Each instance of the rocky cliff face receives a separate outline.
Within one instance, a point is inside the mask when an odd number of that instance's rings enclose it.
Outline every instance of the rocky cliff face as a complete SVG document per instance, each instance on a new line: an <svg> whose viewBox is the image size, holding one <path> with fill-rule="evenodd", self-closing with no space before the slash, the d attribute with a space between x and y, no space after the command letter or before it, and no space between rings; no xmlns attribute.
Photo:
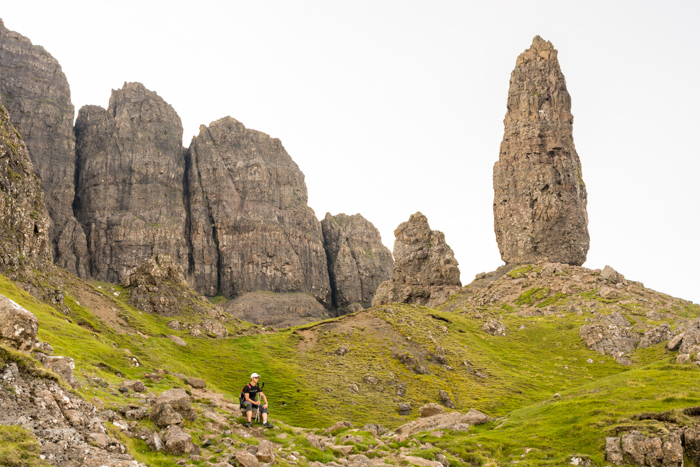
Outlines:
<svg viewBox="0 0 700 467"><path fill-rule="evenodd" d="M257 131L246 129L243 124L228 116L200 129L199 135L194 138L188 152L188 201L191 214L188 231L192 247L192 261L189 267L197 289L211 296L217 292L227 297L234 297L246 292L260 290L278 292L309 292L325 306L331 306L331 293L321 227L312 210L307 204L307 191L303 175L279 140Z"/></svg>
<svg viewBox="0 0 700 467"><path fill-rule="evenodd" d="M154 92L148 91L141 83L127 83L122 89L113 91L107 110L97 106L88 106L81 108L75 125L78 173L77 179L76 214L87 235L90 254L90 272L93 277L100 280L116 282L150 256L157 253L167 254L184 268L188 266L188 249L185 237L186 216L183 195L184 161L182 145L182 125L179 117L172 107Z"/></svg>
<svg viewBox="0 0 700 467"><path fill-rule="evenodd" d="M379 232L372 224L359 214L351 215L340 214L333 216L328 212L321 223L328 262L329 273L333 297L333 304L341 314L369 307L379 285L390 278L393 267L393 259L390 251L382 244Z"/></svg>
<svg viewBox="0 0 700 467"><path fill-rule="evenodd" d="M395 302L406 303L415 303L427 306L433 306L442 302L461 288L460 273L453 251L446 243L443 232L431 230L426 217L422 213L418 212L410 216L409 220L399 225L394 233L396 238L393 252L395 263L391 279L379 285L371 305L376 306Z"/></svg>
<svg viewBox="0 0 700 467"><path fill-rule="evenodd" d="M498 163L494 165L493 179L495 195L493 204L495 231L502 259L509 264L522 264L546 261L580 265L584 263L589 246L586 188L582 178L581 165L574 146L572 131L571 99L552 44L537 36L529 49L521 54L511 75L507 111L504 121L505 130Z"/></svg>
<svg viewBox="0 0 700 467"><path fill-rule="evenodd" d="M9 111L12 123L23 137L30 154L35 172L40 178L41 187L44 192L46 205L52 221L50 235L56 264L75 274L85 277L87 273L87 253L85 236L72 211L74 192L75 154L75 140L72 127L74 112L67 80L57 60L41 47L32 45L31 41L17 33L7 30L0 19L0 99Z"/></svg>
<svg viewBox="0 0 700 467"><path fill-rule="evenodd" d="M53 261L49 233L50 220L44 204L44 197L37 177L34 173L29 154L20 134L12 125L7 110L0 104L0 125L2 129L0 133L0 272L14 278L25 269L30 268L42 270Z"/></svg>

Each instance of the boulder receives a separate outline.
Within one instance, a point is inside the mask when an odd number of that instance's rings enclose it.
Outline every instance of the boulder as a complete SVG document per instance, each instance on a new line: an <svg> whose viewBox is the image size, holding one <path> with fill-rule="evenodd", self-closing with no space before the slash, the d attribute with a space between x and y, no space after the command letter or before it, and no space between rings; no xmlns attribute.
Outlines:
<svg viewBox="0 0 700 467"><path fill-rule="evenodd" d="M425 405L420 408L420 415L422 418L431 417L435 415L444 413L444 407L436 403L430 403Z"/></svg>
<svg viewBox="0 0 700 467"><path fill-rule="evenodd" d="M493 169L494 198L493 205L495 233L501 257L506 264L529 264L547 262L581 265L585 262L589 245L586 186L583 181L580 161L574 146L572 125L571 100L557 57L557 52L550 42L536 36L530 47L518 57L510 79L504 135L498 160Z"/></svg>
<svg viewBox="0 0 700 467"><path fill-rule="evenodd" d="M204 319L200 325L203 331L207 334L213 337L218 338L223 338L228 336L229 334L228 330L219 321L212 319Z"/></svg>
<svg viewBox="0 0 700 467"><path fill-rule="evenodd" d="M606 265L602 271L601 270L600 278L607 282L608 282L614 285L626 281L623 275L619 273L610 266Z"/></svg>
<svg viewBox="0 0 700 467"><path fill-rule="evenodd" d="M487 415L477 410L472 408L468 412L465 416L462 422L471 425L479 425L490 422L492 419Z"/></svg>
<svg viewBox="0 0 700 467"><path fill-rule="evenodd" d="M147 391L147 389L145 385L142 381L138 380L124 380L122 384L122 386L132 391L142 393Z"/></svg>
<svg viewBox="0 0 700 467"><path fill-rule="evenodd" d="M356 305L366 308L370 306L376 290L380 284L391 277L394 262L390 251L382 244L379 232L372 224L359 214L351 215L339 214L335 216L327 213L321 224L328 261L329 273L331 284L333 305L340 314L357 311Z"/></svg>
<svg viewBox="0 0 700 467"><path fill-rule="evenodd" d="M206 388L207 385L205 380L197 378L191 377L187 377L186 381L188 385L189 385L194 388L198 389L202 389Z"/></svg>
<svg viewBox="0 0 700 467"><path fill-rule="evenodd" d="M59 356L48 356L37 352L36 357L42 364L46 368L61 376L64 380L74 387L80 386L80 383L74 378L73 373L75 369L75 364L73 359L69 357Z"/></svg>
<svg viewBox="0 0 700 467"><path fill-rule="evenodd" d="M697 320L690 325L684 332L681 344L678 350L681 353L691 353L691 348L700 343L700 320Z"/></svg>
<svg viewBox="0 0 700 467"><path fill-rule="evenodd" d="M666 346L668 350L673 351L678 350L681 344L684 337L685 333L683 332L671 338L670 342Z"/></svg>
<svg viewBox="0 0 700 467"><path fill-rule="evenodd" d="M0 343L7 346L21 351L28 352L32 350L35 343L39 325L38 320L35 315L8 298L0 294Z"/></svg>
<svg viewBox="0 0 700 467"><path fill-rule="evenodd" d="M180 455L191 453L196 449L192 442L192 437L177 425L171 425L168 429L164 441L164 451L169 454Z"/></svg>
<svg viewBox="0 0 700 467"><path fill-rule="evenodd" d="M156 402L153 407L149 416L149 417L158 427L165 427L173 425L181 425L183 422L183 418L171 405L166 402Z"/></svg>
<svg viewBox="0 0 700 467"><path fill-rule="evenodd" d="M196 414L191 405L191 398L183 388L174 388L163 392L156 398L155 405L167 403L185 419L189 421L194 421L196 418Z"/></svg>
<svg viewBox="0 0 700 467"><path fill-rule="evenodd" d="M395 431L398 435L404 436L409 436L421 432L428 432L438 430L448 429L453 430L457 429L462 431L468 429L469 425L465 414L458 412L452 412L448 413L439 413L429 417L421 418L398 427Z"/></svg>
<svg viewBox="0 0 700 467"><path fill-rule="evenodd" d="M186 346L187 344L183 339L177 336L173 335L168 335L167 338L171 340L174 343L179 346Z"/></svg>
<svg viewBox="0 0 700 467"><path fill-rule="evenodd" d="M443 390L439 390L439 394L441 401L442 404L446 407L452 409L456 409L456 407L454 403L447 392Z"/></svg>
<svg viewBox="0 0 700 467"><path fill-rule="evenodd" d="M275 445L271 442L267 440L263 439L259 442L257 451L255 455L259 462L268 463L274 463L276 458L275 453Z"/></svg>
<svg viewBox="0 0 700 467"><path fill-rule="evenodd" d="M418 212L410 216L409 220L399 225L394 232L395 238L393 253L395 261L391 279L382 283L378 288L372 301L372 307L396 302L401 303L414 303L430 307L446 301L448 297L461 289L460 272L453 251L446 243L443 232L431 230L426 217Z"/></svg>
<svg viewBox="0 0 700 467"><path fill-rule="evenodd" d="M255 455L243 450L235 452L235 458L238 463L243 467L257 467L260 465L258 460Z"/></svg>
<svg viewBox="0 0 700 467"><path fill-rule="evenodd" d="M487 333L496 336L506 336L507 327L502 323L494 319L490 319L482 326L482 330Z"/></svg>
<svg viewBox="0 0 700 467"><path fill-rule="evenodd" d="M412 409L410 404L406 403L399 403L398 406L398 411L399 415L408 415L411 413Z"/></svg>

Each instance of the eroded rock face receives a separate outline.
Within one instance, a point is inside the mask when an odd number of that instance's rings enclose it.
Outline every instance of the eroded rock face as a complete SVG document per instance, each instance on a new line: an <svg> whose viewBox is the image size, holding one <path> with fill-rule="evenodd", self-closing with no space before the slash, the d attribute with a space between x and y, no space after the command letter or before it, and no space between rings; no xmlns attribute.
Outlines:
<svg viewBox="0 0 700 467"><path fill-rule="evenodd" d="M372 299L379 285L390 278L394 262L390 251L382 244L379 232L372 224L359 214L352 215L340 214L333 216L328 212L321 223L328 262L329 273L333 297L333 304L338 310L338 314L344 314L350 305L359 304L365 308L371 306Z"/></svg>
<svg viewBox="0 0 700 467"><path fill-rule="evenodd" d="M683 458L683 450L681 438L681 434L675 431L661 437L655 437L647 436L637 431L633 431L621 437L621 446L625 460L630 461L636 465L644 467L662 466L675 467L680 467L684 465Z"/></svg>
<svg viewBox="0 0 700 467"><path fill-rule="evenodd" d="M47 209L52 221L49 233L56 264L72 273L86 277L88 272L87 263L87 248L85 235L73 214L72 207L74 194L75 152L75 139L73 131L74 108L71 102L69 85L58 61L42 47L33 45L29 39L15 32L7 30L0 19L0 100L10 113L10 120L23 137L30 154L34 172L39 176Z"/></svg>
<svg viewBox="0 0 700 467"><path fill-rule="evenodd" d="M7 110L0 105L0 125L2 129L0 135L0 271L14 279L24 269L30 268L43 270L53 261L49 233L50 220L44 204L44 197L30 159L28 151L20 134L11 123Z"/></svg>
<svg viewBox="0 0 700 467"><path fill-rule="evenodd" d="M584 325L580 328L579 335L589 349L594 350L603 355L607 354L611 356L620 363L624 365L630 365L631 363L629 356L633 351L637 343L641 340L640 335L630 328L630 323L618 312L613 312L612 314L599 317L597 321L588 325Z"/></svg>
<svg viewBox="0 0 700 467"><path fill-rule="evenodd" d="M587 226L587 192L583 181L580 161L574 146L572 128L571 99L552 44L536 35L530 48L521 54L511 75L507 111L504 121L505 130L498 161L494 166L493 179L495 195L493 204L495 232L502 260L509 264L530 264L540 262L553 262L580 265L585 262L589 245L589 236Z"/></svg>
<svg viewBox="0 0 700 467"><path fill-rule="evenodd" d="M145 259L157 253L167 254L185 269L188 264L188 251L185 233L186 216L183 198L184 152L181 144L183 131L180 119L172 107L154 92L148 91L141 83L126 83L122 89L113 91L107 110L97 106L86 106L80 109L75 127L78 174L77 179L76 214L87 235L91 258L90 271L95 279L117 282L124 273L136 267Z"/></svg>
<svg viewBox="0 0 700 467"><path fill-rule="evenodd" d="M399 225L394 233L396 238L393 252L395 263L391 279L381 284L375 294L372 304L374 306L397 302L402 303L414 303L429 306L442 302L461 288L459 267L452 250L446 243L443 232L431 230L426 217L418 212L410 216L409 220Z"/></svg>
<svg viewBox="0 0 700 467"><path fill-rule="evenodd" d="M199 135L194 138L188 152L188 168L187 179L191 217L188 232L192 247L191 273L197 290L206 295L220 294L230 299L246 292L260 290L275 292L308 292L326 306L331 307L331 293L321 227L313 211L307 204L307 191L303 175L279 140L257 131L248 129L230 116L201 127Z"/></svg>

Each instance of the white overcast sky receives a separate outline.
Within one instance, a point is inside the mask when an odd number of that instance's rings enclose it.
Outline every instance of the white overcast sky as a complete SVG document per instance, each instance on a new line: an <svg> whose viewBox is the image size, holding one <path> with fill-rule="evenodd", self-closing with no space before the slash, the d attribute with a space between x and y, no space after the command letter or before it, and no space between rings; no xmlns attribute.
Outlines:
<svg viewBox="0 0 700 467"><path fill-rule="evenodd" d="M700 244L698 236L700 196L700 1L595 1L412 1L408 0L296 1L71 1L1 0L0 14L7 28L27 36L59 60L68 79L76 111L85 104L107 106L110 93L127 81L139 81L173 106L183 120L185 147L201 125L229 115L248 126L280 139L306 177L310 205L320 219L327 213L360 213L380 229L384 243L392 249L394 228L418 210L426 214L433 229L443 231L459 262L465 285L477 274L502 265L495 240L492 212L492 166L498 158L510 74L517 58L537 34L554 43L572 100L574 137L589 195L588 209L591 246L585 267L601 268L608 263L624 275L659 291L700 303Z"/></svg>

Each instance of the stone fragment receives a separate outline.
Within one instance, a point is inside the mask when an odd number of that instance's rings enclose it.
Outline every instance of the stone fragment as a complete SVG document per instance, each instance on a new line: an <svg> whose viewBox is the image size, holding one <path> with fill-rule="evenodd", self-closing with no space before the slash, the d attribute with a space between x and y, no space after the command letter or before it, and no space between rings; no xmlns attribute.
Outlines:
<svg viewBox="0 0 700 467"><path fill-rule="evenodd" d="M188 267L188 248L185 232L186 219L183 183L185 164L182 142L182 124L175 110L159 96L139 83L125 83L121 89L113 90L107 109L96 106L85 106L80 109L75 125L77 166L76 179L76 215L90 241L88 245L92 276L98 280L117 282L148 258L155 254L166 254L180 267Z"/></svg>
<svg viewBox="0 0 700 467"><path fill-rule="evenodd" d="M228 336L229 334L228 330L219 321L212 319L204 319L200 325L202 329L206 334L216 338L223 338Z"/></svg>
<svg viewBox="0 0 700 467"><path fill-rule="evenodd" d="M574 146L572 126L571 99L552 44L536 35L531 47L519 56L510 78L507 111L504 121L505 130L498 161L493 169L494 199L493 206L495 231L501 257L506 264L531 264L541 262L551 262L580 265L585 262L589 245L586 187L583 181L580 161Z"/></svg>
<svg viewBox="0 0 700 467"><path fill-rule="evenodd" d="M676 359L676 363L677 363L681 364L686 363L690 360L690 355L686 353L679 353Z"/></svg>
<svg viewBox="0 0 700 467"><path fill-rule="evenodd" d="M194 388L198 389L202 389L206 388L206 381L202 379L191 377L187 377L186 381L188 385L189 385Z"/></svg>
<svg viewBox="0 0 700 467"><path fill-rule="evenodd" d="M275 452L275 447L273 443L264 439L259 442L257 451L255 455L259 462L268 463L274 463L276 458Z"/></svg>
<svg viewBox="0 0 700 467"><path fill-rule="evenodd" d="M351 453L353 452L354 446L352 445L333 445L332 444L331 449L336 452L343 456L347 456Z"/></svg>
<svg viewBox="0 0 700 467"><path fill-rule="evenodd" d="M209 297L218 293L230 299L247 292L258 291L307 293L326 306L331 307L331 291L321 226L313 211L307 204L308 196L303 174L278 140L260 132L248 129L230 116L200 127L200 134L195 136L187 153L190 212L188 235L192 249L190 269L196 289Z"/></svg>
<svg viewBox="0 0 700 467"><path fill-rule="evenodd" d="M164 441L164 451L169 454L177 455L188 454L193 452L195 448L192 442L192 437L177 425L171 425L168 429Z"/></svg>
<svg viewBox="0 0 700 467"><path fill-rule="evenodd" d="M0 343L10 347L21 351L28 352L32 350L35 343L38 330L38 320L35 315L8 298L0 294Z"/></svg>
<svg viewBox="0 0 700 467"><path fill-rule="evenodd" d="M667 349L671 351L678 350L682 342L682 341L685 334L684 332L675 336L671 339L667 345Z"/></svg>
<svg viewBox="0 0 700 467"><path fill-rule="evenodd" d="M145 385L142 381L138 380L124 380L122 384L125 387L132 391L141 393L146 392L147 389Z"/></svg>
<svg viewBox="0 0 700 467"><path fill-rule="evenodd" d="M623 275L619 273L610 266L606 265L602 271L601 270L600 278L612 284L616 284L626 281Z"/></svg>
<svg viewBox="0 0 700 467"><path fill-rule="evenodd" d="M340 214L333 216L328 212L321 224L328 261L329 275L331 283L333 305L339 315L358 310L352 305L359 305L360 309L369 307L375 292L379 285L390 278L394 262L390 251L382 244L379 232L373 225L359 214L351 215Z"/></svg>
<svg viewBox="0 0 700 467"><path fill-rule="evenodd" d="M372 307L392 303L413 303L430 307L446 301L449 296L459 291L461 287L459 267L452 250L446 243L444 233L431 230L426 217L418 212L410 216L409 220L399 225L394 232L395 238L393 254L395 261L391 279L382 283L377 290L372 301Z"/></svg>
<svg viewBox="0 0 700 467"><path fill-rule="evenodd" d="M491 417L490 417L484 413L472 408L471 408L462 420L462 422L471 425L480 425L491 421Z"/></svg>
<svg viewBox="0 0 700 467"><path fill-rule="evenodd" d="M614 299L618 297L618 292L614 289L610 287L606 286L601 286L599 290L598 289L598 294L601 298L608 299Z"/></svg>
<svg viewBox="0 0 700 467"><path fill-rule="evenodd" d="M454 403L447 392L441 389L440 391L439 389L439 394L441 401L442 404L446 407L452 409L456 409L456 407Z"/></svg>
<svg viewBox="0 0 700 467"><path fill-rule="evenodd" d="M74 108L71 102L69 85L58 61L41 46L33 45L30 40L0 25L0 101L7 109L12 126L8 126L8 119L4 117L3 124L15 148L24 155L22 168L12 164L13 172L22 179L17 181L16 199L0 207L0 238L17 240L23 264L38 260L42 263L50 264L53 256L57 265L84 278L89 276L89 258L85 234L73 214L75 163L75 136L73 130ZM19 226L17 214L25 206L27 215L36 210L33 217L26 217ZM11 226L25 235L8 237L2 229ZM23 136L23 140L17 142L18 134ZM0 254L0 267L5 259ZM5 147L0 147L0 153L5 153Z"/></svg>
<svg viewBox="0 0 700 467"><path fill-rule="evenodd" d="M421 467L443 467L442 463L438 461L432 461L421 457L413 456L403 456L403 459L413 465Z"/></svg>
<svg viewBox="0 0 700 467"><path fill-rule="evenodd" d="M183 388L175 388L162 392L156 399L155 404L164 403L168 404L188 421L194 421L196 418L196 414L191 405L191 398Z"/></svg>
<svg viewBox="0 0 700 467"><path fill-rule="evenodd" d="M255 455L243 450L235 452L235 460L243 467L259 467L259 462Z"/></svg>
<svg viewBox="0 0 700 467"><path fill-rule="evenodd" d="M177 336L173 335L168 335L167 338L177 345L185 347L187 344L184 340Z"/></svg>
<svg viewBox="0 0 700 467"><path fill-rule="evenodd" d="M153 407L149 417L158 427L166 427L172 425L181 425L183 422L183 417L169 404L165 402L156 402Z"/></svg>
<svg viewBox="0 0 700 467"><path fill-rule="evenodd" d="M395 431L398 435L404 436L405 435L410 436L416 433L427 431L428 432L432 431L449 429L451 430L458 429L462 431L468 429L469 425L466 421L467 419L465 414L458 412L451 412L447 413L439 413L429 417L423 417L398 427Z"/></svg>
<svg viewBox="0 0 700 467"><path fill-rule="evenodd" d="M399 415L408 415L411 413L412 409L410 404L406 403L399 403L398 406L398 411Z"/></svg>
<svg viewBox="0 0 700 467"><path fill-rule="evenodd" d="M420 408L420 416L424 418L433 416L435 415L444 413L444 407L436 403L428 403Z"/></svg>
<svg viewBox="0 0 700 467"><path fill-rule="evenodd" d="M507 330L506 326L502 323L494 319L490 319L482 326L482 330L487 333L496 336L496 335L501 336L505 336Z"/></svg>
<svg viewBox="0 0 700 467"><path fill-rule="evenodd" d="M59 356L47 356L40 353L36 354L37 359L41 362L44 367L58 374L67 382L74 387L80 386L80 383L74 378L73 373L75 369L75 364L73 359L69 357Z"/></svg>

